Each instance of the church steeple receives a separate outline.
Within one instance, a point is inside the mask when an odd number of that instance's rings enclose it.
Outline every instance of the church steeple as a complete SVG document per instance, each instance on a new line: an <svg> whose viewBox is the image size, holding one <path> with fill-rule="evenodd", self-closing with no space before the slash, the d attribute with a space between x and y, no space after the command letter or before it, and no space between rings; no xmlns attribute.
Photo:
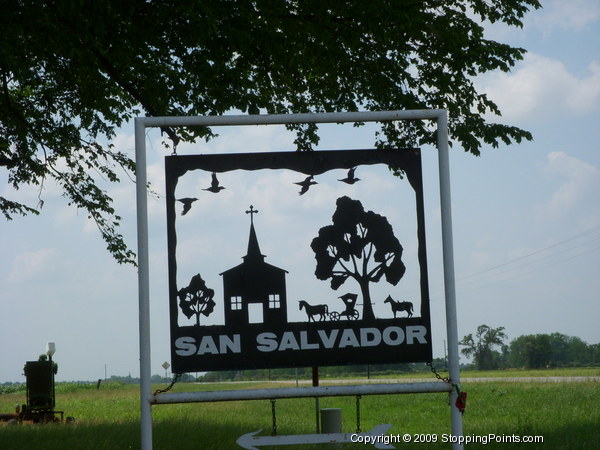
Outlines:
<svg viewBox="0 0 600 450"><path fill-rule="evenodd" d="M253 223L253 215L259 212L255 210L251 204L250 209L245 213L250 214L251 220L250 232L249 236L247 252L246 256L243 257L244 261L256 261L263 262L266 255L262 255L260 249L258 241Z"/></svg>

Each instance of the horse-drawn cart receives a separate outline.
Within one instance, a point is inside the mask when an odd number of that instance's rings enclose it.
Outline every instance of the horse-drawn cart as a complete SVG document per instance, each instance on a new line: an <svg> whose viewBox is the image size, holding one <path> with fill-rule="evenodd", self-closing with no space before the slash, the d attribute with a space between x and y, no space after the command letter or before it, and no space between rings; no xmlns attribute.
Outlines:
<svg viewBox="0 0 600 450"><path fill-rule="evenodd" d="M319 321L329 320L332 321L339 321L342 316L345 316L347 320L358 320L360 314L354 307L357 298L352 299L348 302L345 301L346 307L344 311L340 312L335 311L329 312L328 305L324 304L314 305L309 305L306 301L302 300L299 301L299 308L300 310L304 309L307 315L309 322L315 322L315 316L318 316ZM339 298L344 299L348 294ZM356 294L350 294L353 296Z"/></svg>

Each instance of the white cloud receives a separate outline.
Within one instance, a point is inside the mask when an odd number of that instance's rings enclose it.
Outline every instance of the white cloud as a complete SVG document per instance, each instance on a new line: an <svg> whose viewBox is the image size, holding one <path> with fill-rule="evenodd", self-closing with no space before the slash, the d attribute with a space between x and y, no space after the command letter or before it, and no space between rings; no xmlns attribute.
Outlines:
<svg viewBox="0 0 600 450"><path fill-rule="evenodd" d="M582 78L573 75L561 61L539 55L528 53L512 74L500 73L491 74L483 80L483 89L492 100L496 102L503 114L504 119L510 122L533 116L537 118L546 118L565 112L579 116L598 109L600 101L600 65L599 61L593 61L589 66L589 76Z"/></svg>
<svg viewBox="0 0 600 450"><path fill-rule="evenodd" d="M563 180L547 201L537 207L537 212L546 218L553 219L569 217L572 221L590 214L597 215L597 206L600 200L600 171L597 167L561 152L553 152L548 154L545 171L553 177L557 176ZM572 214L576 211L580 212L576 215Z"/></svg>
<svg viewBox="0 0 600 450"><path fill-rule="evenodd" d="M182 143L178 148L178 154L220 153L236 153L259 152L273 150L293 150L295 147L292 142L295 135L288 131L282 126L261 126L225 127L213 127L213 132L217 133L219 137L206 143L200 140L196 143L192 144L188 143Z"/></svg>
<svg viewBox="0 0 600 450"><path fill-rule="evenodd" d="M534 15L531 20L532 24L539 28L547 35L556 29L567 31L581 31L598 21L600 18L600 2L597 0L553 0L544 2L543 8Z"/></svg>
<svg viewBox="0 0 600 450"><path fill-rule="evenodd" d="M133 124L130 129L131 133L123 131L118 133L111 142L114 146L115 150L133 156L135 152L135 136L133 133Z"/></svg>
<svg viewBox="0 0 600 450"><path fill-rule="evenodd" d="M56 249L48 248L43 248L36 251L26 251L16 256L13 261L12 269L8 276L8 281L12 283L20 283L36 277L48 271L48 268L52 267L54 263L57 259L58 253Z"/></svg>

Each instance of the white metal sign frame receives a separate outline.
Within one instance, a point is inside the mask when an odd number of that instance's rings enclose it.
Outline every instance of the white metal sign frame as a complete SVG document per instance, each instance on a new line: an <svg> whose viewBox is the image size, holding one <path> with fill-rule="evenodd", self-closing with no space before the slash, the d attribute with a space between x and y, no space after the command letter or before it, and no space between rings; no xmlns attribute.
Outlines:
<svg viewBox="0 0 600 450"><path fill-rule="evenodd" d="M152 404L286 398L428 392L450 392L451 430L453 436L462 436L462 412L455 406L460 384L452 226L448 142L448 119L446 109L435 110L406 110L371 112L321 113L293 114L165 117L143 117L135 118L137 226L140 370L141 446L143 450L152 450ZM450 382L399 383L384 385L354 385L344 386L243 390L220 392L200 392L151 394L151 363L148 220L147 199L146 128L170 127L218 126L276 125L314 123L381 122L399 120L436 120L443 252L446 318ZM454 443L452 448L461 449L463 444Z"/></svg>

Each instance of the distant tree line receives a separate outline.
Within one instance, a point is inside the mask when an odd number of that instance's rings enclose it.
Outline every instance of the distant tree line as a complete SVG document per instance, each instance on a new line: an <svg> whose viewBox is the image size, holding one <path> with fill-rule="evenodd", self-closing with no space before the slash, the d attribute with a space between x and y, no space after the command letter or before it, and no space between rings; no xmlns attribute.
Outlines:
<svg viewBox="0 0 600 450"><path fill-rule="evenodd" d="M565 335L561 333L522 335L506 344L507 337L503 327L493 328L485 324L479 326L474 334L467 334L459 343L462 355L472 358L473 364L461 364L461 368L475 368L479 370L488 370L512 368L524 368L528 369L585 366L600 366L600 343L589 344L577 337ZM199 381L206 382L254 380L293 380L297 379L308 380L312 379L312 368L308 367L293 368L209 372L198 377L190 373L183 374L177 382L190 382ZM319 378L329 378L354 376L362 378L399 374L406 374L430 371L432 368L423 363L405 363L399 364L348 365L319 368ZM24 383L8 383L0 383L0 394L24 390ZM140 379L136 377L112 375L108 381L130 384L140 384ZM437 371L447 371L447 362L445 358L434 358L432 365ZM170 382L171 379L155 373L151 378L151 382L155 384Z"/></svg>
<svg viewBox="0 0 600 450"><path fill-rule="evenodd" d="M580 338L557 333L548 334L522 335L511 341L508 345L504 342L507 338L503 327L493 328L484 324L479 326L475 334L468 334L458 343L463 347L461 350L462 354L468 357L472 357L474 366L480 370L486 370L508 368L545 368L571 366L600 365L600 344L588 344Z"/></svg>
<svg viewBox="0 0 600 450"><path fill-rule="evenodd" d="M463 355L472 359L472 364L461 364L461 368L474 368L480 370L488 370L514 368L524 368L528 369L576 366L600 366L600 344L588 344L580 338L557 333L547 334L522 335L506 344L507 336L504 331L504 327L493 328L486 325L480 325L475 333L466 335L459 343ZM422 363L401 364L351 365L319 368L319 377L324 378L332 378L340 376L354 376L364 378L371 376L380 376L431 371L430 367ZM309 367L296 368L209 372L199 377L198 381L208 382L276 379L303 380L311 379L313 370ZM437 371L447 371L447 362L445 358L435 358L431 363Z"/></svg>
<svg viewBox="0 0 600 450"><path fill-rule="evenodd" d="M510 343L510 364L514 367L519 367L534 368L579 365L595 365L600 364L600 344L588 344L580 338L566 335L559 333L546 334L522 335L517 338Z"/></svg>
<svg viewBox="0 0 600 450"><path fill-rule="evenodd" d="M140 378L136 377L131 377L131 375L125 376L120 376L112 375L107 381L119 382L127 384L140 384ZM164 375L155 374L151 376L151 383L158 384L168 382L170 383L172 379L171 377L165 378ZM180 376L178 382L191 382L197 379L191 374L185 373Z"/></svg>
<svg viewBox="0 0 600 450"><path fill-rule="evenodd" d="M300 367L298 368L264 369L229 371L208 372L204 375L198 378L199 381L207 382L257 380L293 380L297 379L304 380L312 380L312 367ZM330 378L354 376L361 378L367 378L371 376L384 376L387 374L391 375L401 373L415 373L429 370L424 363L401 363L397 364L350 365L342 366L319 367L319 378ZM433 360L436 369L442 370L446 370L446 364L443 358Z"/></svg>

